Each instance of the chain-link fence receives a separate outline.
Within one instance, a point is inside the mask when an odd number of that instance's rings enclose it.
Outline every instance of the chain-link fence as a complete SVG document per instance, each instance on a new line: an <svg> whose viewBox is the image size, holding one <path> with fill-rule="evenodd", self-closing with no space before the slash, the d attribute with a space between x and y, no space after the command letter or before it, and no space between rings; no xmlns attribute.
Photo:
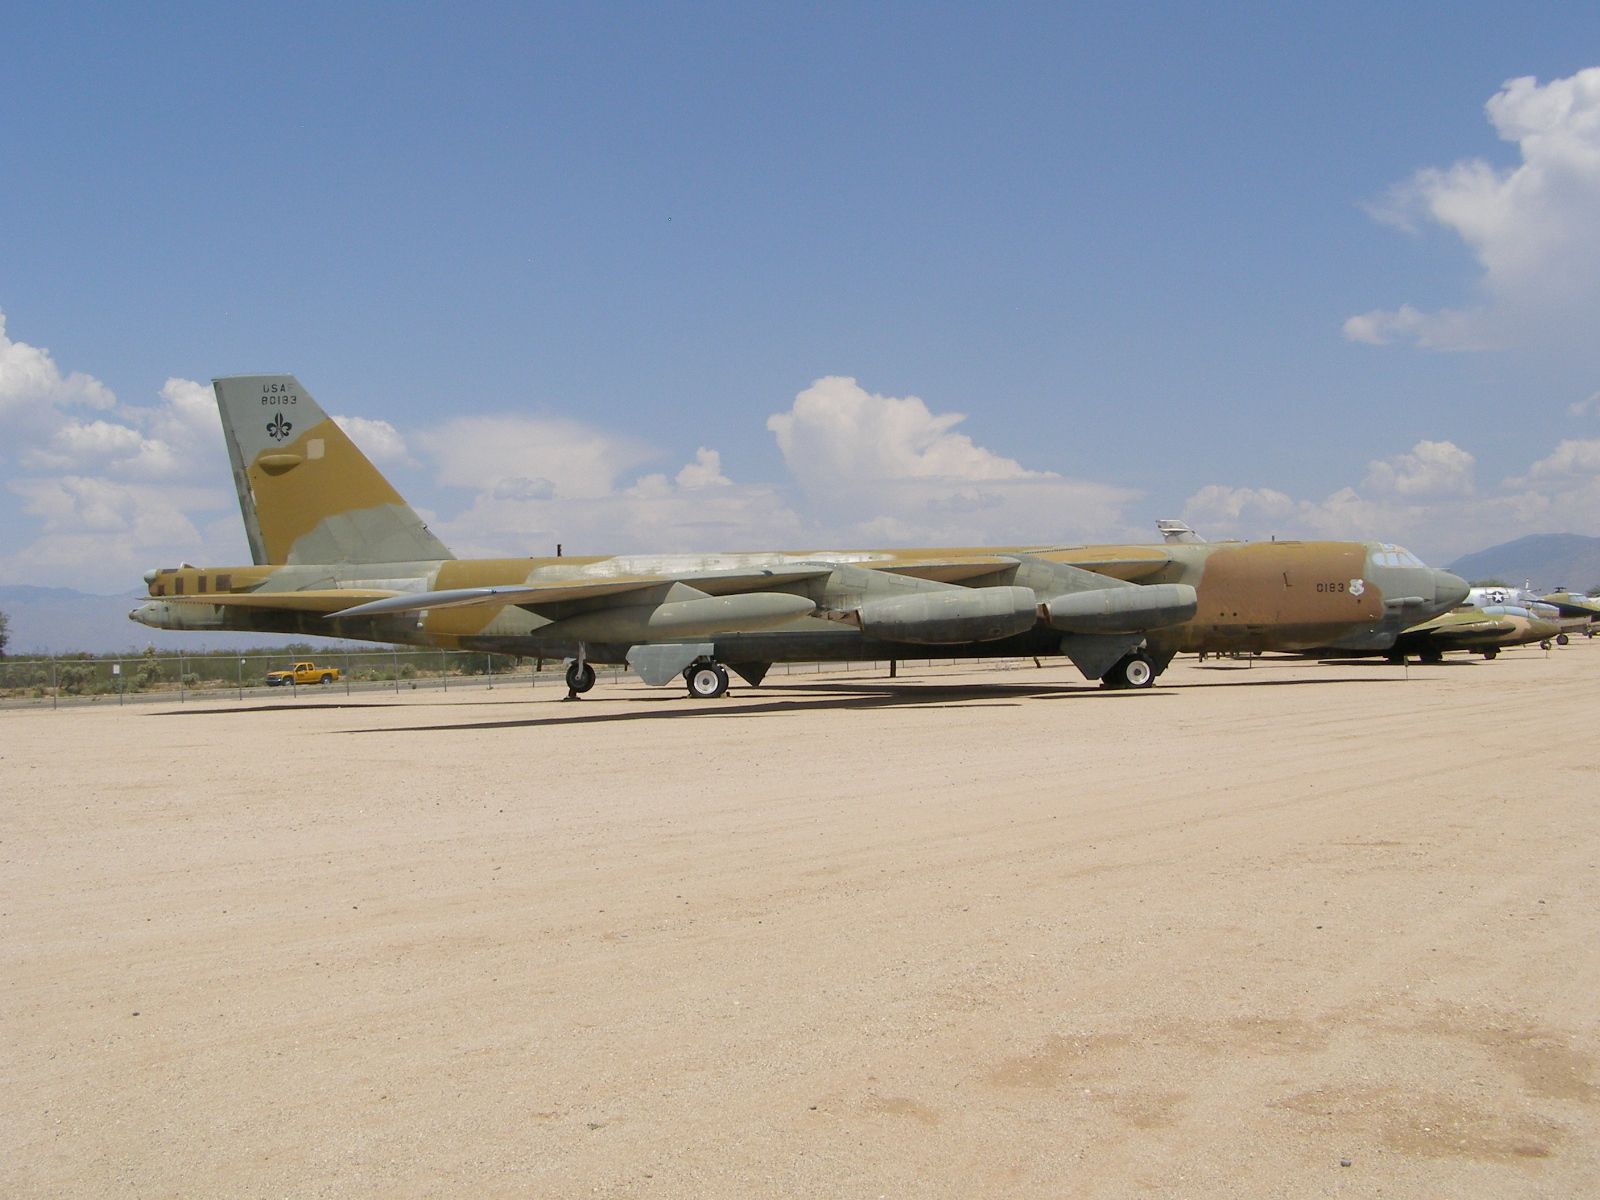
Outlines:
<svg viewBox="0 0 1600 1200"><path fill-rule="evenodd" d="M0 708L259 698L269 695L291 698L473 687L565 687L563 661L474 652L421 649L393 649L304 653L152 652L121 657L76 655L50 658L0 659ZM893 676L896 668L888 662L807 662L776 664L768 678L824 673ZM266 676L308 660L316 663L318 683L270 685ZM900 666L1012 667L1032 664L1031 660L920 660ZM630 675L626 668L595 665L602 685ZM326 682L320 682L330 670L337 673Z"/></svg>
<svg viewBox="0 0 1600 1200"><path fill-rule="evenodd" d="M502 685L541 686L563 683L561 661L522 659L510 655L418 649L301 653L150 653L120 657L65 656L52 658L0 659L0 706L61 706L70 704L259 697L263 695L348 694L363 692ZM316 683L269 684L267 676L308 660L317 664Z"/></svg>

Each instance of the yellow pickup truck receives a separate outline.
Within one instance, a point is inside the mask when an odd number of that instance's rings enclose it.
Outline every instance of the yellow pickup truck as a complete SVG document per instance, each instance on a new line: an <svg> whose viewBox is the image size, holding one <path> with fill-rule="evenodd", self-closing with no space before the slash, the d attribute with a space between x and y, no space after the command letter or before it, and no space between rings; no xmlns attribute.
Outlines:
<svg viewBox="0 0 1600 1200"><path fill-rule="evenodd" d="M291 669L268 672L264 679L268 687L313 684L330 685L341 677L338 667L320 667L309 661L295 663Z"/></svg>

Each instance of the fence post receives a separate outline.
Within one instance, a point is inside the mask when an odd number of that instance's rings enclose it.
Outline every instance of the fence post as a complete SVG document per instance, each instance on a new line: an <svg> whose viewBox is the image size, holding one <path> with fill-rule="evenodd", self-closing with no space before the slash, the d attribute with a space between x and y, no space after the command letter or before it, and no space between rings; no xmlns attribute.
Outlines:
<svg viewBox="0 0 1600 1200"><path fill-rule="evenodd" d="M245 662L245 658L241 656L239 660L238 671L238 689L237 698L241 703L243 698L242 691L242 679Z"/></svg>
<svg viewBox="0 0 1600 1200"><path fill-rule="evenodd" d="M53 657L51 660L51 686L52 708L54 711L58 706L58 690L57 667L56 661Z"/></svg>
<svg viewBox="0 0 1600 1200"><path fill-rule="evenodd" d="M392 650L393 677L394 685L394 690L397 696L400 691L399 683L398 664L398 655L397 650Z"/></svg>
<svg viewBox="0 0 1600 1200"><path fill-rule="evenodd" d="M441 676L443 691L448 692L448 678L446 652L442 649L440 650L441 668Z"/></svg>

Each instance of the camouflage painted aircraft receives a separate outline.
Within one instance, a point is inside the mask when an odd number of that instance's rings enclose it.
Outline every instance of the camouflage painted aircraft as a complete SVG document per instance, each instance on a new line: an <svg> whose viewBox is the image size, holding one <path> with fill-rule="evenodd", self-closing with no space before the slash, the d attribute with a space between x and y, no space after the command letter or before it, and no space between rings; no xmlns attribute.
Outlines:
<svg viewBox="0 0 1600 1200"><path fill-rule="evenodd" d="M1447 651L1480 652L1485 659L1494 659L1503 648L1537 642L1546 650L1554 639L1567 640L1547 605L1544 613L1518 604L1489 604L1479 606L1465 605L1409 628L1400 635L1388 657L1396 663L1413 656L1425 663L1439 663Z"/></svg>
<svg viewBox="0 0 1600 1200"><path fill-rule="evenodd" d="M1466 595L1466 583L1391 545L1350 541L774 552L726 554L456 559L292 375L227 377L213 381L253 563L241 566L164 568L146 574L150 599L129 616L154 628L307 634L568 660L566 678L572 695L593 687L595 663L627 663L649 685L682 679L697 698L723 694L730 669L755 686L774 662L1064 655L1086 676L1110 687L1149 687L1178 651L1389 647L1403 629L1454 606Z"/></svg>
<svg viewBox="0 0 1600 1200"><path fill-rule="evenodd" d="M1600 597L1559 589L1554 592L1540 597L1540 601L1555 608L1564 620L1564 627L1588 637L1593 637L1600 622Z"/></svg>

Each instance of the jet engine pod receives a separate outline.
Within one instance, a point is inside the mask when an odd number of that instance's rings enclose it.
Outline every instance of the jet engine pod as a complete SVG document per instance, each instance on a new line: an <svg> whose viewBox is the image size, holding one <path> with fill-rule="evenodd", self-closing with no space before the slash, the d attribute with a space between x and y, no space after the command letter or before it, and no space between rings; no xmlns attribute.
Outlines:
<svg viewBox="0 0 1600 1200"><path fill-rule="evenodd" d="M933 645L991 641L1013 636L1032 628L1038 617L1038 601L1031 589L1020 587L956 588L867 601L859 608L858 619L863 632L884 640Z"/></svg>
<svg viewBox="0 0 1600 1200"><path fill-rule="evenodd" d="M1053 628L1074 633L1127 633L1179 624L1193 617L1197 608L1197 596L1194 588L1186 583L1102 588L1066 594L1050 599L1043 606L1048 622Z"/></svg>

